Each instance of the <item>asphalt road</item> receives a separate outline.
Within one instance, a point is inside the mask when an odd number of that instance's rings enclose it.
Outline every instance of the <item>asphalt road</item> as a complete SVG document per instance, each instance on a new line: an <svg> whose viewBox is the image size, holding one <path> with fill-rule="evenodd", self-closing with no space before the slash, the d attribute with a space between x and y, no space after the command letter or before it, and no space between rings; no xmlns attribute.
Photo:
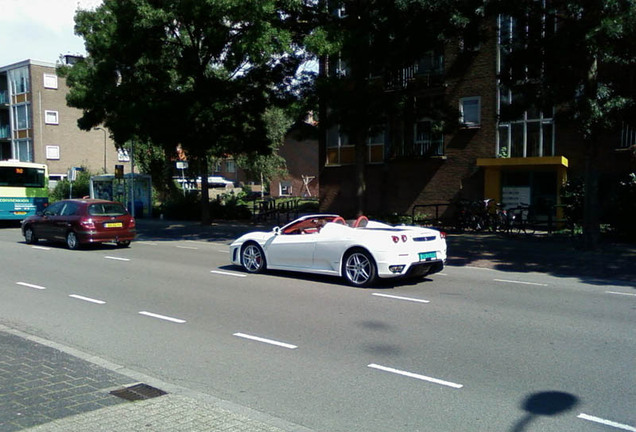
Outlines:
<svg viewBox="0 0 636 432"><path fill-rule="evenodd" d="M17 228L0 229L1 282L0 323L61 343L160 379L240 404L318 431L560 431L636 430L636 331L636 289L625 285L586 284L577 279L527 272L507 272L463 266L448 266L445 271L419 283L388 283L373 289L353 289L336 279L280 273L250 276L229 264L227 243L214 241L138 241L129 250L105 246L75 252L46 242L33 247L23 243Z"/></svg>

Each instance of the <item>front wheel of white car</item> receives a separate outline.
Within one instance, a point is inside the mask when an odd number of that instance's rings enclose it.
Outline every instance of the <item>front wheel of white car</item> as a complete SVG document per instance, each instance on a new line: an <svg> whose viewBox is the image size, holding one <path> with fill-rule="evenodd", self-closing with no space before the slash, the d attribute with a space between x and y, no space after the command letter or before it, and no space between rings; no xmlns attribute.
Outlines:
<svg viewBox="0 0 636 432"><path fill-rule="evenodd" d="M258 244L254 243L247 243L242 247L241 252L241 264L247 272L252 273L258 273L263 272L266 266L266 262L263 250Z"/></svg>
<svg viewBox="0 0 636 432"><path fill-rule="evenodd" d="M366 287L370 285L375 281L377 274L377 268L375 262L368 252L360 249L347 252L343 262L343 275L349 284L359 287Z"/></svg>

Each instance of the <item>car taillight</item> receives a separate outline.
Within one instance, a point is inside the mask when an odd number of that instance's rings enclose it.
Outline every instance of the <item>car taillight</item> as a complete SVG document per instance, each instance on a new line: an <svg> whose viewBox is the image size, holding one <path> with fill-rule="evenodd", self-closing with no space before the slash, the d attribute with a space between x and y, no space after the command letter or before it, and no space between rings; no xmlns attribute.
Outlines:
<svg viewBox="0 0 636 432"><path fill-rule="evenodd" d="M83 228L90 230L95 230L96 228L94 223L92 219L88 218L90 219L81 219L80 224Z"/></svg>
<svg viewBox="0 0 636 432"><path fill-rule="evenodd" d="M136 223L135 218L131 217L129 223L129 228L134 228L136 227Z"/></svg>
<svg viewBox="0 0 636 432"><path fill-rule="evenodd" d="M399 241L399 237L397 236L392 236L392 239L394 243L398 243Z"/></svg>
<svg viewBox="0 0 636 432"><path fill-rule="evenodd" d="M440 238L442 239L446 239L447 235L446 233L442 231L441 233L440 231Z"/></svg>
<svg viewBox="0 0 636 432"><path fill-rule="evenodd" d="M409 238L405 235L402 235L401 237L403 242L406 242L408 239Z"/></svg>

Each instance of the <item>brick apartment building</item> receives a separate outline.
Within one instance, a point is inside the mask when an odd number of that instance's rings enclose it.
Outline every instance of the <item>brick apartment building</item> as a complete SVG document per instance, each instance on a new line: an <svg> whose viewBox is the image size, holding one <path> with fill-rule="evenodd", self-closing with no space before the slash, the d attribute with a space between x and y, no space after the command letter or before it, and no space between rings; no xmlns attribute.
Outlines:
<svg viewBox="0 0 636 432"><path fill-rule="evenodd" d="M0 160L12 159L47 164L49 169L49 177L52 181L65 178L70 167L85 167L95 173L113 173L116 164L124 165L125 172L129 172L130 164L128 155L118 152L106 129L98 128L88 131L79 130L76 122L81 115L81 110L68 107L65 100L68 89L64 78L57 75L55 64L31 60L26 60L21 62L0 67Z"/></svg>
<svg viewBox="0 0 636 432"><path fill-rule="evenodd" d="M444 203L459 199L477 200L491 198L512 207L521 203L533 205L544 217L560 200L560 189L567 178L582 176L584 171L584 147L572 126L555 120L554 110L543 112L528 110L515 121L499 122L499 112L511 96L499 86L498 75L503 54L499 41L513 37L510 21L501 17L484 30L491 36L479 44L470 46L459 42L432 51L416 65L400 72L401 82L391 83L391 90L403 92L410 102L404 112L396 113L385 129L384 133L369 140L366 170L366 212L373 215L411 214L415 206ZM321 147L320 203L322 211L352 216L356 206L354 147L335 127L325 132L325 146ZM629 153L624 151L631 143L620 139L621 130L614 136L605 137L597 165L601 173L628 172L630 161ZM458 108L460 127L450 133L437 132L433 118L418 113L427 111L418 108L439 106L440 102ZM453 206L443 206L442 211L453 213ZM330 75L339 71L327 70Z"/></svg>

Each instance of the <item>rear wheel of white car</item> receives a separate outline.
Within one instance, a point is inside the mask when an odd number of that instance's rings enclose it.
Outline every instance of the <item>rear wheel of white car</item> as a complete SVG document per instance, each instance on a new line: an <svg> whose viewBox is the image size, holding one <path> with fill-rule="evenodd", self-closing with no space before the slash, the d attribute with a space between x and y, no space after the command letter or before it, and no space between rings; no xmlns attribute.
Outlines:
<svg viewBox="0 0 636 432"><path fill-rule="evenodd" d="M245 270L250 273L260 273L265 269L266 265L265 257L262 248L258 244L254 243L247 243L242 247L241 254L241 263Z"/></svg>
<svg viewBox="0 0 636 432"><path fill-rule="evenodd" d="M349 284L359 287L365 287L370 285L375 281L377 274L377 270L375 262L368 252L360 249L356 249L346 253L343 263L343 275Z"/></svg>

